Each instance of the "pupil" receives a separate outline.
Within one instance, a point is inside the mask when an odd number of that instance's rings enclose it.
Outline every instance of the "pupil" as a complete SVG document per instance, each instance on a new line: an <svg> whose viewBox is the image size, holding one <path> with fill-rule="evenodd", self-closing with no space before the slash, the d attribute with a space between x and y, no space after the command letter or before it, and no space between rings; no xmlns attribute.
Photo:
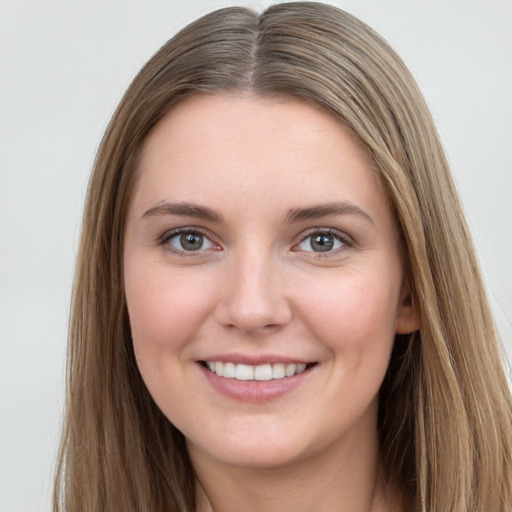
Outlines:
<svg viewBox="0 0 512 512"><path fill-rule="evenodd" d="M311 241L311 245L313 249L317 252L326 252L332 249L334 244L333 237L324 234L320 234L313 237Z"/></svg>
<svg viewBox="0 0 512 512"><path fill-rule="evenodd" d="M195 233L188 233L181 235L180 240L182 247L186 250L192 251L199 250L203 244L202 235Z"/></svg>

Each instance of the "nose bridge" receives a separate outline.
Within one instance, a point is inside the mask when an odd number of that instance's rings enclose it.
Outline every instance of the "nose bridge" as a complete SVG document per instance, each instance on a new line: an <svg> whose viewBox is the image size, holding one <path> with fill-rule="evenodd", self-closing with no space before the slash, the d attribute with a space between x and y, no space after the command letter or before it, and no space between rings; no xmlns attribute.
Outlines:
<svg viewBox="0 0 512 512"><path fill-rule="evenodd" d="M280 265L271 248L255 241L251 241L234 250L229 262L228 280L220 309L219 320L225 325L235 327L246 333L253 333L265 328L276 327L287 323L291 316L290 306L288 303L283 283Z"/></svg>

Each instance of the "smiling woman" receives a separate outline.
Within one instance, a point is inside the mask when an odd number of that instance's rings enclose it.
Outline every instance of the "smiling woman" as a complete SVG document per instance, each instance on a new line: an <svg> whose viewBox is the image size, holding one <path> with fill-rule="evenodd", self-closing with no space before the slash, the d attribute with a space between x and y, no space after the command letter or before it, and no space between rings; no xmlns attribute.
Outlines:
<svg viewBox="0 0 512 512"><path fill-rule="evenodd" d="M294 465L308 463L322 464L327 452L360 476L369 470L368 482L373 482L377 449L376 423L379 389L387 369L395 333L410 333L419 327L419 316L412 303L403 272L397 227L390 206L362 148L332 116L300 101L242 96L195 95L183 101L168 113L144 143L125 230L124 273L126 298L136 359L147 388L164 415L186 436L189 455L209 499L227 511L219 492L219 475L240 467L275 468L285 466L289 476ZM344 472L340 466L324 467L321 480L340 478ZM360 498L344 496L345 502L357 511ZM330 509L343 497L335 492Z"/></svg>
<svg viewBox="0 0 512 512"><path fill-rule="evenodd" d="M399 58L376 33L346 13L326 5L301 2L273 6L260 15L238 7L217 11L188 26L157 53L133 81L108 128L91 178L76 277L70 347L67 415L55 492L55 511L134 510L203 512L313 510L327 512L506 511L512 501L512 407L492 322L470 240L439 140L418 89Z"/></svg>

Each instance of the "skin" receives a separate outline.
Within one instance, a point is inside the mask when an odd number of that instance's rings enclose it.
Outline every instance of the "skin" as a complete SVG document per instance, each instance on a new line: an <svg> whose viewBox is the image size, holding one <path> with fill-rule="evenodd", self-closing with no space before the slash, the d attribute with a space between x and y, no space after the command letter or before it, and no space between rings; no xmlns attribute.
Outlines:
<svg viewBox="0 0 512 512"><path fill-rule="evenodd" d="M378 391L387 368L395 333L411 332L418 327L418 313L413 309L404 276L396 223L386 197L361 147L332 116L295 99L264 99L253 96L229 97L203 94L187 98L163 118L146 140L126 224L124 263L126 295L135 352L141 374L153 398L170 421L183 432L200 485L199 510L234 511L390 511L390 498L382 482L378 454L377 423ZM291 390L273 399L255 403L226 396L212 387L202 362L219 356L291 358L313 363ZM184 251L177 229L200 232L201 249ZM211 209L218 218L197 217L197 210L178 211L165 205L185 203ZM310 215L291 219L290 211L343 203L344 211L309 210ZM332 250L319 253L310 236L321 233L334 243Z"/></svg>

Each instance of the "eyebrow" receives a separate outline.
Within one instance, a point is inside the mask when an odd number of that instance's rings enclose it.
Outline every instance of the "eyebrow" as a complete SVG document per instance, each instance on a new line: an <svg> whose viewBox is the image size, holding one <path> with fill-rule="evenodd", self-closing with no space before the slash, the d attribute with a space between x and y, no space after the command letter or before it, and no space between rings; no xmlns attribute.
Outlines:
<svg viewBox="0 0 512 512"><path fill-rule="evenodd" d="M290 223L317 219L328 216L339 215L356 215L361 217L374 224L373 220L366 212L356 205L348 201L340 201L331 203L321 204L303 208L297 208L289 210L285 216L285 222Z"/></svg>
<svg viewBox="0 0 512 512"><path fill-rule="evenodd" d="M308 207L290 209L286 214L284 218L285 223L304 222L302 221L313 220L328 216L339 215L356 215L361 217L374 224L373 220L366 212L356 205L348 201L337 202L315 205ZM174 215L191 217L216 223L220 223L224 222L222 215L207 207L187 202L178 203L172 202L164 202L151 207L140 218L168 215Z"/></svg>
<svg viewBox="0 0 512 512"><path fill-rule="evenodd" d="M191 217L207 221L219 223L223 222L223 218L220 214L209 208L186 202L181 203L165 202L164 203L155 205L146 211L140 218L149 217L154 217L164 215L174 215Z"/></svg>

